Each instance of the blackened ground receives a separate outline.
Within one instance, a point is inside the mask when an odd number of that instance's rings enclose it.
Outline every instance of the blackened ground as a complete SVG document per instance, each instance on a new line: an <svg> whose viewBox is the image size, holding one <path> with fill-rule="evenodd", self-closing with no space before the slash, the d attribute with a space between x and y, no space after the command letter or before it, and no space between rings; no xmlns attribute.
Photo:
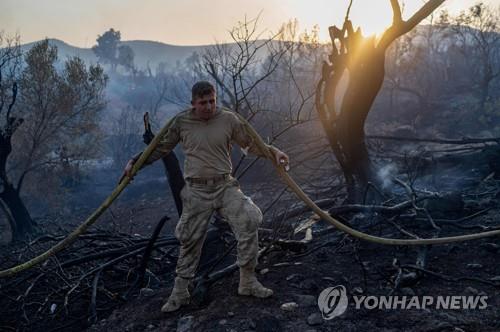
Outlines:
<svg viewBox="0 0 500 332"><path fill-rule="evenodd" d="M417 253L416 248L382 246L358 241L337 232L331 232L322 236L315 235L304 253L279 250L272 250L262 258L259 267L259 280L276 292L272 298L264 300L237 296L238 273L234 273L214 284L209 291L209 302L200 307L189 306L173 314L164 314L159 311L169 294L173 277L173 262L166 264L159 277L162 282L150 283L151 292L131 298L125 303L109 310L105 308L97 312L99 321L90 327L89 331L201 331L367 331L500 331L498 288L480 280L498 284L500 280L500 268L497 263L500 245L498 237L462 243L429 247L426 269L456 281L446 280L435 275L426 274L415 284L403 285L394 291L394 277L398 270L392 265L396 257L400 264L415 264ZM498 227L500 207L498 202L500 183L494 178L484 179L490 170L454 162L442 172L435 171L429 176L422 175L416 183L417 188L439 191L460 191L467 205L462 211L440 217L448 219L458 219L489 209L477 217L455 223L462 228L477 225L484 227ZM356 309L351 296L349 307L343 315L327 321L322 319L316 301L322 289L337 285L345 286L349 294L372 296L381 295L418 296L488 296L486 309L464 310L443 310L430 307L425 310L406 310ZM163 235L171 234L176 221L176 213L170 199L152 189L167 185L163 182L153 185L138 178L129 189L133 199L117 201L99 222L99 228L149 236L158 220L165 214L173 217L166 226ZM264 228L276 228L276 223L271 224L274 215L292 207L298 201L292 194L284 194L277 205L268 211L269 204L280 195L283 187L282 183L269 181L262 183L242 183L243 190L267 213ZM313 199L331 198L339 193L334 190L337 177L309 177L296 175ZM372 216L352 217L354 227L378 235L401 237L397 229L383 219ZM428 222L408 219L394 219L401 227L426 237L433 236ZM481 229L461 229L442 223L443 230L440 235L445 236L475 232ZM29 326L32 331L49 331L51 325L49 313L43 326ZM77 331L89 328L85 321L79 325L72 325L65 330ZM280 234L283 238L291 229L291 221L285 221ZM282 304L296 302L299 306L291 311L281 310ZM205 255L219 256L220 249L206 248ZM233 252L218 269L236 260ZM88 211L82 211L82 215L73 219L77 224L88 215ZM399 190L399 201L404 200L404 190L393 188L395 192ZM312 213L304 213L298 219L308 219ZM82 311L87 313L88 299L85 300ZM268 244L263 231L262 244ZM99 292L98 297L107 296L106 292ZM325 224L315 230L325 229ZM60 321L54 327L62 326Z"/></svg>
<svg viewBox="0 0 500 332"><path fill-rule="evenodd" d="M327 321L317 317L320 312L316 303L319 293L325 288L337 285L344 285L350 295L389 295L393 287L391 279L397 272L392 264L395 257L403 264L414 264L416 250L411 248L381 246L347 239L335 233L321 238L322 242L331 240L331 244L302 257L292 253L272 252L261 262L259 269L268 273L258 275L262 283L276 291L271 299L259 299L237 296L238 273L216 283L209 291L210 302L204 307L189 306L173 314L160 313L160 309L169 294L170 285L157 289L152 297L140 297L132 301L91 327L89 331L175 331L180 325L193 331L303 331L311 330L330 331L500 331L499 311L500 307L499 288L473 281L447 281L434 276L426 275L416 284L396 290L392 295L407 296L443 296L451 295L468 296L488 296L486 309L464 310L446 310L430 307L424 310L379 310L355 309L354 302L350 296L349 307L343 315ZM464 243L435 246L429 249L427 269L453 278L472 277L488 280L500 276L500 267L497 263L498 253L490 243L500 245L500 241L495 238ZM281 304L295 302L300 305L297 309L287 312L281 309Z"/></svg>

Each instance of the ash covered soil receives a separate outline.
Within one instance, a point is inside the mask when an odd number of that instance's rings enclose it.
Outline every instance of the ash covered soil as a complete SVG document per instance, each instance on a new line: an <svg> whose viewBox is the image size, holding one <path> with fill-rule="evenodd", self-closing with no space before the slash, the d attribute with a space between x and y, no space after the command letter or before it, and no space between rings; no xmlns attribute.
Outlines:
<svg viewBox="0 0 500 332"><path fill-rule="evenodd" d="M320 222L313 236L313 241L300 250L283 250L277 247L271 249L259 260L258 277L264 285L274 290L274 296L266 300L237 296L238 272L233 273L212 285L208 291L208 299L201 305L190 305L170 314L163 313L159 310L168 297L172 285L168 282L154 285L90 327L90 331L312 331L500 331L499 313L500 305L499 293L500 267L496 262L500 251L500 241L497 237L452 244L429 246L426 257L426 269L436 274L423 273L416 278L403 279L395 289L395 279L399 271L393 263L414 265L419 251L414 247L384 246L357 240L333 230L325 231L329 226ZM416 295L421 302L423 296L433 296L435 302L438 296L487 296L487 309L436 309L435 303L424 309L365 309L356 309L352 296L386 296L391 294L398 297ZM490 209L477 217L460 221L458 226L466 228L476 225L483 227L494 227L498 225L499 204L497 194L487 197L483 195L474 196L469 207L465 207L464 215L471 215L479 210ZM318 295L326 288L342 284L347 289L349 304L345 313L330 320L323 320L317 304ZM252 196L262 208L269 200L260 187L245 185L242 189ZM382 229L379 223L369 224L371 220L361 220L359 225L368 223L368 227L359 227L372 234L379 235ZM447 236L481 231L479 228L464 229L456 228L445 228ZM425 234L429 227L427 223L421 221L416 231ZM233 252L216 270L235 261L235 253ZM415 227L415 221L398 221L402 228ZM297 303L288 310L283 310L283 305L290 302ZM162 280L173 280L174 274L162 276ZM455 216L449 220L459 220L461 216ZM400 233L393 233L392 237L401 237ZM474 193L483 192L484 188L479 188ZM204 248L205 254L210 253L210 249ZM266 234L260 237L266 243ZM306 212L302 217L312 215Z"/></svg>
<svg viewBox="0 0 500 332"><path fill-rule="evenodd" d="M150 297L140 296L113 312L110 316L91 327L89 331L285 331L455 331L500 331L498 288L470 280L446 281L438 277L425 275L418 283L397 289L392 295L405 296L472 295L487 295L487 309L463 310L444 310L433 307L417 310L355 309L354 301L349 295L349 306L344 314L331 320L323 320L317 305L317 297L323 289L331 286L344 285L350 295L388 295L392 289L391 277L396 273L391 263L394 257L400 257L402 261L412 264L407 257L415 255L412 249L388 247L344 240L344 246L335 240L332 244L306 256L299 257L289 254L272 253L260 263L260 273L270 271L258 276L263 284L274 289L275 295L267 300L237 296L238 276L237 272L215 284L209 291L209 302L200 308L192 305L170 314L161 313L160 308L170 293L169 285L156 289ZM498 253L492 252L490 243L500 243L491 239L458 244L436 246L430 249L428 266L430 270L455 278L470 277L489 279L500 275L500 268L497 263ZM290 311L281 310L282 304L296 302L298 307Z"/></svg>
<svg viewBox="0 0 500 332"><path fill-rule="evenodd" d="M88 294L71 303L68 316L51 317L48 312L44 319L18 330L29 331L187 331L408 331L500 331L499 309L500 269L496 259L500 253L500 238L494 237L460 243L428 246L425 258L425 268L428 272L421 273L411 268L400 271L399 266L414 265L423 251L415 247L378 245L358 240L332 228L321 220L312 227L312 240L305 245L291 245L278 241L261 257L258 269L258 278L266 286L274 289L274 296L266 300L237 296L238 272L231 273L208 288L206 301L200 304L192 304L170 314L162 313L160 309L170 293L174 276L176 249L155 258L151 264L157 279L151 277L141 291L136 291L125 301L119 300L120 294L112 294L99 288L98 301L106 298L106 305L97 307L97 322L91 325L88 320L89 301ZM430 174L438 186L431 188L421 184L431 181L423 176L422 183L414 183L415 188L427 188L441 192L459 192L464 204L459 213L438 211L445 205L455 203L446 201L425 206L431 211L435 223L442 228L439 236L449 236L479 232L499 228L500 196L500 180L488 175L490 170L464 170L464 164L456 166L456 172L449 168ZM148 238L159 219L167 213L171 217L161 235L171 235L177 219L171 197L166 200L165 181L155 185L138 179L130 190L135 193L132 199L119 201L102 218L99 225L119 233L138 234ZM290 219L280 217L281 212L296 209L297 198L288 192L281 195L284 186L278 180L263 182L250 180L242 184L242 189L264 210L266 218L260 233L261 245L268 246L276 239L304 240L304 232L290 236L299 223L311 218L312 212L304 212ZM409 297L416 296L421 301L424 296L432 296L436 302L438 296L470 296L474 298L487 296L487 307L483 309L436 309L435 304L423 309L378 309L356 308L353 296L388 296ZM357 213L343 215L352 227L373 235L402 238L401 229L428 238L436 234L426 217L413 218L405 211L400 215L385 218L372 213ZM349 304L345 313L330 320L323 320L317 304L319 294L326 288L343 284L347 291ZM296 176L314 200L335 198L330 206L340 206L345 195L337 181L340 175L318 178L314 181ZM219 256L228 248L230 242L224 237L218 241L208 242L203 251L201 271L206 271L208 262ZM213 269L219 270L233 263L236 259L234 250ZM393 187L396 199L387 205L394 205L406 199L404 190ZM89 211L82 211L80 216L73 216L75 225L87 216ZM113 286L113 279L106 278L105 287ZM76 321L68 320L75 315L82 316ZM25 318L19 316L16 322L22 322ZM13 328L12 319L5 319ZM277 197L281 198L268 210ZM121 279L114 283L124 283Z"/></svg>

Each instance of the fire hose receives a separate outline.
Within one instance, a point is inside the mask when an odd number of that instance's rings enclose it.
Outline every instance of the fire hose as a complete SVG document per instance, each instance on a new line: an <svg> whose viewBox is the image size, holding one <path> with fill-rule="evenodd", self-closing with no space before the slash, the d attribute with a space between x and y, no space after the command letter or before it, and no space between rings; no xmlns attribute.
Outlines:
<svg viewBox="0 0 500 332"><path fill-rule="evenodd" d="M272 161L280 177L295 194L320 217L342 231L352 236L363 240L386 245L428 245L467 241L491 236L500 235L500 230L495 230L469 234L456 236L432 238L404 239L397 239L374 236L354 229L346 225L334 218L317 206L283 168L284 167L276 162L273 153L265 143L262 138L248 122L240 115L235 113L244 124L246 129L253 139L254 143L257 147L266 157ZM163 136L167 133L173 122L172 117L150 143L133 166L130 177L125 176L115 189L105 200L82 224L72 231L69 235L54 246L43 253L23 263L0 272L0 278L11 276L40 264L70 245L92 225L96 222L99 218L121 193L130 182L132 177L137 173L158 144Z"/></svg>

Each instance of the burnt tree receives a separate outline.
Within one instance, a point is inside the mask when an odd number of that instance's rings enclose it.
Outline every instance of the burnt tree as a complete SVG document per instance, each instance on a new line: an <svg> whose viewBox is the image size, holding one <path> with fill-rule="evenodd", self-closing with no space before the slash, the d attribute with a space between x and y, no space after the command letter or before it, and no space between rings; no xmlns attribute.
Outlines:
<svg viewBox="0 0 500 332"><path fill-rule="evenodd" d="M23 122L23 118L18 118L11 116L11 111L16 101L17 93L17 84L13 82L11 101L5 114L6 120L0 131L0 181L2 188L0 195L0 201L3 210L9 221L14 240L20 239L26 234L32 232L34 223L25 205L20 196L19 192L8 178L7 171L7 161L9 156L12 151L12 136Z"/></svg>
<svg viewBox="0 0 500 332"><path fill-rule="evenodd" d="M0 205L10 224L13 240L21 240L30 235L34 229L34 223L22 199L22 188L27 183L40 187L38 198L44 199L57 189L45 185L41 181L51 176L62 181L65 175L64 170L70 166L76 169L79 163L97 156L99 139L98 116L105 106L104 91L107 79L100 66L86 66L82 60L76 57L65 61L62 69L57 69L57 48L50 45L48 40L38 42L22 56L18 39L6 40L6 47L2 47L3 37L0 33Z"/></svg>
<svg viewBox="0 0 500 332"><path fill-rule="evenodd" d="M181 198L180 193L185 184L183 173L179 164L179 161L175 152L172 151L162 158L162 160L166 173L169 184L174 200L179 217L181 216L183 207ZM143 118L145 131L144 129L143 140L145 144L149 144L153 139L155 135L152 130L149 119L149 114L150 113L146 112Z"/></svg>
<svg viewBox="0 0 500 332"><path fill-rule="evenodd" d="M495 9L481 2L479 2L451 20L451 28L459 42L455 44L462 56L470 71L470 80L474 85L472 88L477 91L479 98L479 110L484 112L487 104L492 96L493 81L500 76L500 27L498 22L500 21L500 7Z"/></svg>
<svg viewBox="0 0 500 332"><path fill-rule="evenodd" d="M14 108L17 99L18 91L18 85L16 81L21 62L21 52L18 38L9 39L0 34L0 46L0 114L1 118L0 135L0 205L10 225L14 240L21 239L23 235L29 233L33 230L34 224L29 212L20 196L19 190L15 186L8 175L7 167L8 159L13 149L12 138L14 134L24 121L22 117L15 115ZM1 45L4 40L6 45Z"/></svg>
<svg viewBox="0 0 500 332"><path fill-rule="evenodd" d="M374 36L364 37L360 28L354 30L353 25L349 18L349 12L352 4L351 0L344 23L341 29L335 26L329 28L332 45L332 51L322 69L322 76L317 86L316 97L316 109L330 145L342 169L347 185L350 201L361 201L366 186L370 183L378 183L365 143L364 124L372 105L382 86L385 74L385 60L386 52L392 42L412 29L442 4L446 0L430 0L407 20L403 20L400 6L398 0L390 0L393 12L393 23L382 35L378 40ZM336 93L339 87L339 83L346 74L348 78L347 88L341 102L339 111L336 108Z"/></svg>

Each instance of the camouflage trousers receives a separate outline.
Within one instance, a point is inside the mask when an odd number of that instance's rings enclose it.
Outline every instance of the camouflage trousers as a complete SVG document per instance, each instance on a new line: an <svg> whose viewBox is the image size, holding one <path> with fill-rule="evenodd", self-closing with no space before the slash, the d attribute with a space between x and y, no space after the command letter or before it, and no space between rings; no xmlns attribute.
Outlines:
<svg viewBox="0 0 500 332"><path fill-rule="evenodd" d="M257 264L258 248L258 227L262 222L263 216L260 210L251 199L243 194L236 179L230 178L224 182L214 185L186 184L181 192L183 204L183 212L174 232L181 245L176 270L177 276L188 279L193 278L199 263L202 247L206 237L210 217L213 211L217 211L229 224L237 241L237 264L241 267L248 268L253 270Z"/></svg>

